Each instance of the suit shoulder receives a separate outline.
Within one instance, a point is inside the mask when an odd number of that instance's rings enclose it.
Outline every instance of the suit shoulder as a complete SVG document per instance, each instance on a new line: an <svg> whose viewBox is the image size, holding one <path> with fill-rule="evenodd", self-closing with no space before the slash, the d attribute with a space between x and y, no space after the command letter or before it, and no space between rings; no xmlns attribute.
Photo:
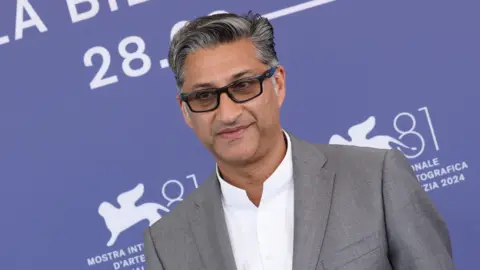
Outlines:
<svg viewBox="0 0 480 270"><path fill-rule="evenodd" d="M201 183L198 188L194 190L186 196L171 209L170 212L164 214L161 219L157 221L149 227L152 235L157 235L165 233L171 233L177 230L182 230L188 226L188 214L192 211L194 211L196 202L200 197L202 197L205 191L205 187L206 183Z"/></svg>
<svg viewBox="0 0 480 270"><path fill-rule="evenodd" d="M364 147L349 145L343 145L321 144L315 144L316 147L326 156L327 160L343 163L359 162L360 163L374 163L383 162L388 151L389 150L368 147Z"/></svg>
<svg viewBox="0 0 480 270"><path fill-rule="evenodd" d="M345 200L354 201L359 208L368 209L379 209L382 201L382 190L384 175L384 171L385 155L389 150L364 147L337 145L318 145L316 146L326 157L325 169L335 173L335 180L336 200L339 201Z"/></svg>

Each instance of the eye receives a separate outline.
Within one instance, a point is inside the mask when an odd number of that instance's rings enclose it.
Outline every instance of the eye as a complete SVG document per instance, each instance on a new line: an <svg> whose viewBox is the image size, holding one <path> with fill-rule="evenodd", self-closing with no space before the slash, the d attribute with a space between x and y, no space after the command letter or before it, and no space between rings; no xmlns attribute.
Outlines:
<svg viewBox="0 0 480 270"><path fill-rule="evenodd" d="M206 100L210 99L214 97L214 92L210 91L200 91L195 94L195 99L200 100Z"/></svg>
<svg viewBox="0 0 480 270"><path fill-rule="evenodd" d="M248 89L252 84L252 80L244 80L246 81L241 81L232 86L233 89L237 90Z"/></svg>

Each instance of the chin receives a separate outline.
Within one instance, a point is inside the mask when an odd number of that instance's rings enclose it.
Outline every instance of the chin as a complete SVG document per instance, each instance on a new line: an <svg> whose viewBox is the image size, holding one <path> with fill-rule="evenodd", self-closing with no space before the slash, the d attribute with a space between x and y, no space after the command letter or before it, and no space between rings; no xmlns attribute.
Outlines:
<svg viewBox="0 0 480 270"><path fill-rule="evenodd" d="M258 137L253 130L250 130L253 127L250 127L248 132L244 133L240 138L236 139L229 140L221 139L216 139L213 144L213 149L214 153L217 157L225 162L232 163L244 163L254 159L257 154L260 145Z"/></svg>
<svg viewBox="0 0 480 270"><path fill-rule="evenodd" d="M256 151L253 147L243 147L239 145L240 146L231 147L227 149L217 149L220 151L216 151L216 155L222 160L229 163L244 163L249 161L250 160L254 159Z"/></svg>

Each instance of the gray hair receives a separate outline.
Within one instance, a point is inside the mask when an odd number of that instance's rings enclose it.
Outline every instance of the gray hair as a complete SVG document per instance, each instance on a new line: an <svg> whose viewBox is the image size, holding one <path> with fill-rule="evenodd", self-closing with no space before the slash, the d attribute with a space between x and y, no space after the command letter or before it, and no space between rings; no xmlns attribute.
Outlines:
<svg viewBox="0 0 480 270"><path fill-rule="evenodd" d="M177 87L181 92L184 81L184 63L187 56L199 49L212 47L220 44L232 42L247 38L250 39L257 50L257 57L263 63L271 67L278 65L278 60L275 48L273 27L267 18L265 18L260 15L250 12L245 15L239 15L231 13L224 13L200 17L188 23L173 36L169 49L168 58L169 64L175 76Z"/></svg>

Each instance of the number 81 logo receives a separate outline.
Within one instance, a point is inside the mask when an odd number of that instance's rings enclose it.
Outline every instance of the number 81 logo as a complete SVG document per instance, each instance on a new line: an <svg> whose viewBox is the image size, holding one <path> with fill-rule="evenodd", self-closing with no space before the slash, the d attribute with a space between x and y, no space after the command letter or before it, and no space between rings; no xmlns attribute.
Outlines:
<svg viewBox="0 0 480 270"><path fill-rule="evenodd" d="M395 131L399 134L398 139L401 140L406 137L410 136L415 138L420 141L420 147L416 147L416 153L412 155L407 155L409 154L404 153L407 158L415 158L419 156L424 153L426 143L424 138L417 130L416 132L417 123L416 119L414 115L408 112L402 112L397 115L393 120L393 124ZM432 122L428 107L423 107L418 109L418 111L424 111L425 113L426 119L428 123L430 132L436 149L438 152L439 147L435 131ZM408 118L410 121L409 128L403 129L398 126L398 122L402 118Z"/></svg>

